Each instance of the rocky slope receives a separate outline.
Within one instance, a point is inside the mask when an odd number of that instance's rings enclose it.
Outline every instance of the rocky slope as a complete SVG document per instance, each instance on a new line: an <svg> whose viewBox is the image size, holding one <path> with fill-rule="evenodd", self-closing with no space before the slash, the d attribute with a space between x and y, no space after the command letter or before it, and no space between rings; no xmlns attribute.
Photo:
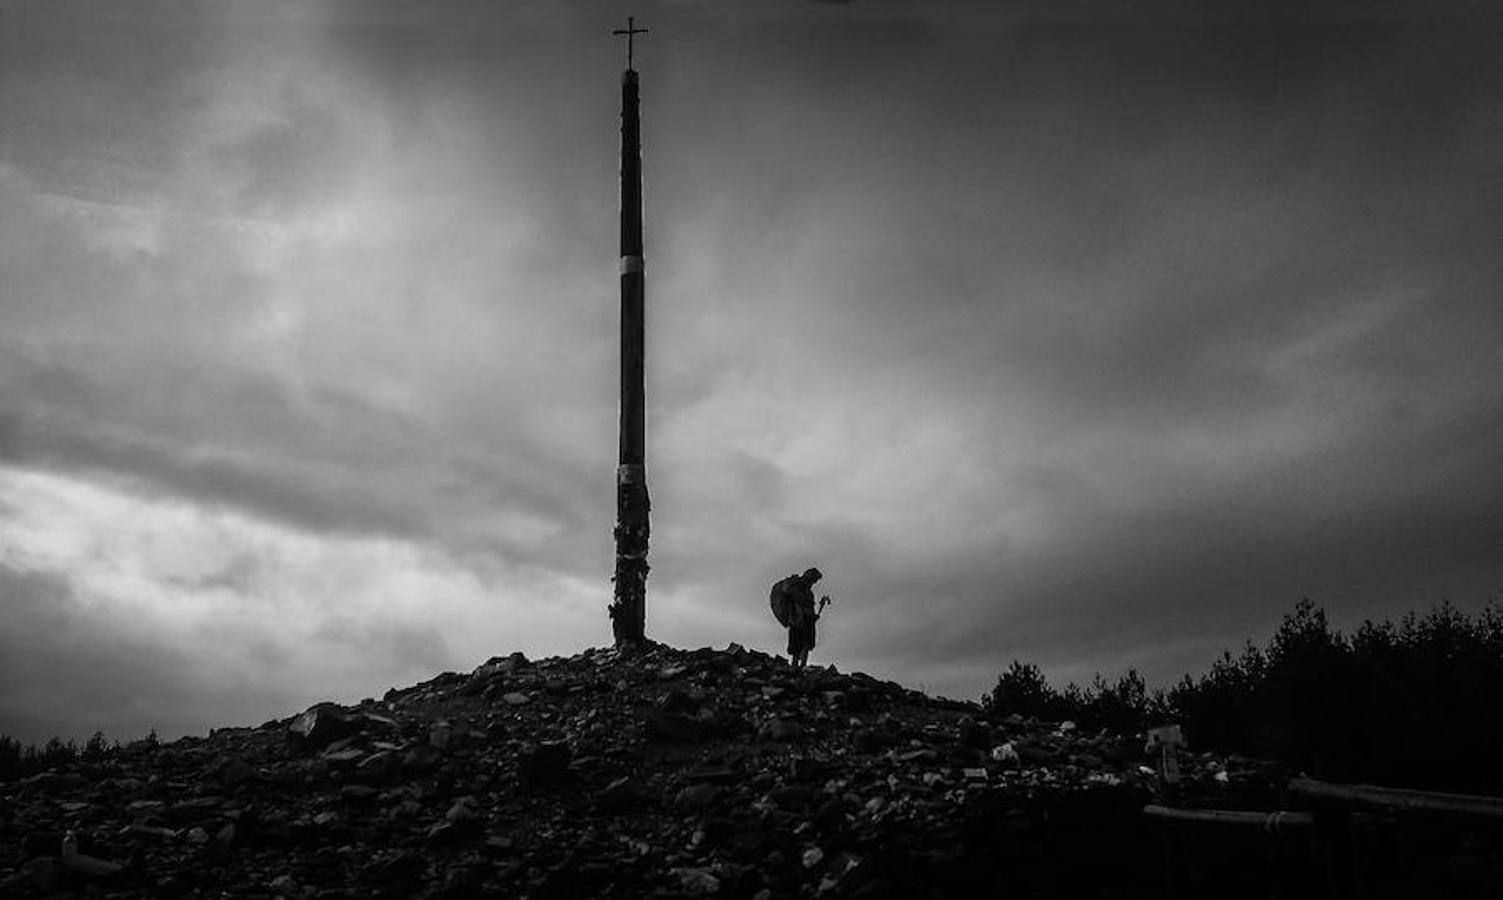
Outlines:
<svg viewBox="0 0 1503 900"><path fill-rule="evenodd" d="M742 649L684 651L656 645L628 656L609 649L531 662L518 653L348 707L324 703L288 719L163 744L136 742L103 761L77 764L0 787L0 894L11 897L69 893L88 896L441 897L787 897L1160 896L1162 879L1158 847L1139 813L1157 783L1140 736L1085 733L1068 723L988 718L978 705L932 698L868 676L815 667L797 673L782 660ZM1191 754L1184 762L1186 792L1219 806L1270 805L1288 773L1248 760Z"/></svg>

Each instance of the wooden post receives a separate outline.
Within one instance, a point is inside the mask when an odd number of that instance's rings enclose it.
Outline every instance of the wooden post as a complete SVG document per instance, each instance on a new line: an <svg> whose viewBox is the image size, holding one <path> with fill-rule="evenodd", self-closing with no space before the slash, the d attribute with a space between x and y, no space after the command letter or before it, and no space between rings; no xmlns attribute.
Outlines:
<svg viewBox="0 0 1503 900"><path fill-rule="evenodd" d="M1180 780L1178 753L1186 744L1181 727L1176 724L1150 729L1147 733L1145 751L1150 752L1156 749L1160 751L1159 775L1162 782L1171 785L1177 784Z"/></svg>
<svg viewBox="0 0 1503 900"><path fill-rule="evenodd" d="M621 300L619 440L617 476L617 520L614 532L615 540L614 597L610 610L615 644L619 647L638 645L645 641L645 608L650 505L645 474L645 390L644 386L645 284L642 229L641 171L638 74L631 66L631 40L646 29L636 29L631 18L627 29L614 31L628 38L628 66L622 77L621 200L620 217L620 278Z"/></svg>

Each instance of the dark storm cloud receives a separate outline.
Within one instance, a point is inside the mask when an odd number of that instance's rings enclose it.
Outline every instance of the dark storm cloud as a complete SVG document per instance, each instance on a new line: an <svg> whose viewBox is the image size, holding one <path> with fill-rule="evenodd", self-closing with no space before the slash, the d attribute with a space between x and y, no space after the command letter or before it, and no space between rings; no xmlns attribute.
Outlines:
<svg viewBox="0 0 1503 900"><path fill-rule="evenodd" d="M140 434L115 433L102 429L27 422L19 417L0 417L0 459L17 464L64 470L90 470L135 479L149 489L210 504L225 504L317 531L375 531L399 535L426 530L421 513L398 506L391 498L367 495L356 486L339 484L350 477L349 473L325 475L317 467L290 461L280 466L269 460L237 460L231 457L215 458L195 448Z"/></svg>
<svg viewBox="0 0 1503 900"><path fill-rule="evenodd" d="M311 401L294 402L274 383L244 378L217 384L212 368L183 371L177 383L193 385L189 393L156 406L131 395L143 387L139 376L125 393L65 367L12 360L0 367L10 388L0 391L0 461L60 471L91 471L126 480L147 493L242 510L304 530L333 534L375 534L409 538L436 538L462 550L514 557L517 549L468 525L471 519L499 508L530 512L575 528L581 515L556 493L535 486L526 475L545 466L541 458L500 468L494 462L452 450L439 454L412 439L423 423L368 404L361 396L321 391ZM562 564L567 551L558 547L553 562ZM233 417L218 418L218 409L233 409Z"/></svg>
<svg viewBox="0 0 1503 900"><path fill-rule="evenodd" d="M351 617L327 620L313 633L312 638L347 648L356 653L397 663L399 668L421 671L437 672L450 670L459 664L438 632L430 629L421 631L382 622L366 623Z"/></svg>
<svg viewBox="0 0 1503 900"><path fill-rule="evenodd" d="M1011 646L1076 645L1089 634L1095 638L1079 648L1089 655L1127 638L1150 644L1154 632L1176 622L1186 634L1229 621L1250 632L1269 625L1268 612L1307 594L1330 603L1335 613L1348 617L1366 610L1390 612L1447 598L1477 601L1476 590L1494 576L1493 548L1503 533L1503 480L1483 462L1503 449L1497 413L1474 421L1488 432L1468 445L1428 435L1421 446L1384 453L1380 435L1367 435L1313 458L1295 459L1262 474L1254 484L1188 489L1147 509L1076 503L1063 524L1072 539L1037 555L1000 551L987 565L959 571L936 566L900 574L893 582L899 596L946 595L964 598L968 613L955 616L946 636L935 641L960 654L976 639L966 634L965 624L987 619L986 606L1004 601L1018 625L998 630ZM1445 462L1465 446L1460 466Z"/></svg>
<svg viewBox="0 0 1503 900"><path fill-rule="evenodd" d="M448 531L466 542L463 513L433 514L433 494L465 507L483 480L486 503L538 508L548 517L575 515L533 487L538 463L561 464L549 450L529 462L521 446L504 461L487 449L450 445L440 466L420 438L434 426L369 400L365 384L310 384L295 371L265 372L233 360L233 337L256 322L284 274L258 270L234 244L244 239L275 247L282 218L346 190L363 128L314 88L274 82L258 94L253 73L228 87L196 70L205 54L178 54L178 68L151 69L144 95L110 99L115 82L141 81L130 46L144 38L133 25L111 20L100 25L115 36L96 47L67 29L39 30L53 38L54 53L27 52L8 59L24 76L6 79L6 106L16 106L22 139L6 156L20 168L0 171L5 200L0 226L7 243L5 313L14 339L5 355L4 451L11 462L113 471L205 502L229 504L319 530L378 530L407 535ZM474 242L424 235L423 244L399 248L427 267L406 286L420 297L475 257ZM483 433L498 426L514 433L516 385L486 388L484 416L457 410ZM70 96L98 98L102 116L85 117L76 141L63 126L62 105L30 92L54 91L58 81L74 85ZM424 186L423 199L450 237L473 226L458 215L455 188L440 181ZM81 56L94 60L69 82L63 70ZM296 42L274 27L252 35L277 43ZM213 111L215 91L228 92L227 109L240 115ZM338 341L353 325L330 317L329 328ZM147 135L176 137L165 147L140 143ZM155 122L156 129L133 128L133 117ZM182 183L196 179L207 189L188 193ZM551 266L555 258L544 254L531 265ZM548 240L541 246L568 247L566 240ZM308 293L335 285L298 286ZM210 28L200 39L223 38Z"/></svg>
<svg viewBox="0 0 1503 900"><path fill-rule="evenodd" d="M0 595L4 602L7 625L0 633L0 733L28 742L40 742L55 735L81 740L97 729L118 740L140 738L153 727L165 738L200 729L205 720L238 720L288 706L292 696L249 682L218 689L193 674L200 664L195 655L166 636L156 639L121 628L121 622L94 613L78 602L66 576L55 573L18 571L0 564Z"/></svg>
<svg viewBox="0 0 1503 900"><path fill-rule="evenodd" d="M638 43L645 118L655 636L682 643L778 644L764 607L768 582L817 562L837 600L821 647L840 663L973 695L1014 655L1073 676L1132 665L1166 679L1263 630L1306 593L1352 621L1447 597L1465 606L1498 588L1500 388L1503 90L1491 19L1415 4L659 3L633 12L653 32ZM538 613L608 593L614 395L618 18L613 10L549 3L140 4L28 4L0 35L0 202L0 463L101 484L126 484L134 500L247 512L298 548L154 573L191 597L266 599L269 570L358 534L402 541L403 552L363 548L340 576L389 556L391 592L426 597L432 567L408 583L411 547L435 548L471 597L502 596L486 623L505 642ZM446 668L467 626L437 603L431 635L397 615L318 594L329 615L318 646ZM600 631L567 624L577 646L605 639Z"/></svg>
<svg viewBox="0 0 1503 900"><path fill-rule="evenodd" d="M227 723L252 724L298 710L316 699L330 699L349 689L344 679L327 679L315 684L302 683L297 675L308 663L274 634L209 622L186 633L171 628L154 629L80 595L68 574L19 570L0 563L0 596L8 623L0 639L0 734L36 743L55 735L81 740L97 729L116 739L130 740L154 728L165 739ZM354 666L370 675L396 677L451 668L456 662L443 638L430 626L359 622L336 615L315 622L307 634L310 641L322 642L336 654L365 661ZM283 620L282 627L301 630L299 622ZM355 689L376 690L370 683Z"/></svg>
<svg viewBox="0 0 1503 900"><path fill-rule="evenodd" d="M760 191L716 210L721 247L699 234L694 250L707 257L778 262L758 274L762 286L801 281L820 301L785 292L715 307L750 333L769 332L758 352L811 354L807 377L849 386L853 405L872 395L872 374L897 368L945 405L998 393L997 411L958 422L978 441L1019 429L1061 461L1004 471L977 503L1034 503L1057 536L1044 553L964 550L896 571L859 549L829 562L850 593L873 602L869 623L844 625L885 647L888 658L975 658L975 671L997 668L1006 652L1047 657L1063 667L1102 659L1123 634L1141 652L1190 640L1194 647L1153 668L1162 678L1210 659L1218 635L1255 633L1302 594L1322 595L1340 611L1397 610L1444 596L1479 603L1499 577L1485 550L1499 526L1497 482L1487 467L1500 399L1491 382L1503 317L1490 301L1500 278L1484 237L1497 232L1499 70L1486 35L1447 18L1333 11L1312 19L1286 14L1253 29L1195 15L1150 17L1141 23L1038 21L1012 31L1003 44L957 38L942 69L905 68L902 49L857 58L847 46L816 57L780 49L769 35L758 48L781 63L769 84L748 86L725 127L719 152L694 158L689 183L733 182L747 164ZM898 71L829 108L801 103L798 85L861 71L872 59ZM772 465L759 499L753 510L775 510L794 489ZM1402 533L1422 520L1447 540ZM814 341L776 334L770 322L814 334Z"/></svg>

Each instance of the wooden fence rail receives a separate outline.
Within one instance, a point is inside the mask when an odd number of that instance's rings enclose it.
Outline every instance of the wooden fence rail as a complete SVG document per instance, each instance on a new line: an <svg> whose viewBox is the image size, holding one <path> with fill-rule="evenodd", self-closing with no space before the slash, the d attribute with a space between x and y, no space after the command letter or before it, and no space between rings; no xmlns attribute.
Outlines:
<svg viewBox="0 0 1503 900"><path fill-rule="evenodd" d="M1201 824L1259 828L1270 833L1276 833L1284 829L1305 828L1315 825L1315 815L1311 813L1282 811L1269 813L1263 812L1202 809L1183 809L1151 804L1142 809L1145 815L1153 819Z"/></svg>
<svg viewBox="0 0 1503 900"><path fill-rule="evenodd" d="M1152 803L1143 808L1144 817L1160 826L1164 853L1164 885L1169 897L1209 896L1205 891L1224 889L1237 896L1249 895L1250 883L1230 884L1237 878L1259 880L1261 896L1368 900L1372 898L1503 898L1503 798L1332 783L1303 778L1288 782L1287 797L1311 809L1277 812L1181 808ZM1207 865L1212 857L1220 863L1219 869Z"/></svg>
<svg viewBox="0 0 1503 900"><path fill-rule="evenodd" d="M1420 791L1367 785L1348 785L1323 782L1311 779L1294 779L1289 782L1288 789L1291 794L1317 804L1356 808L1391 814L1404 814L1503 821L1503 798L1487 796Z"/></svg>

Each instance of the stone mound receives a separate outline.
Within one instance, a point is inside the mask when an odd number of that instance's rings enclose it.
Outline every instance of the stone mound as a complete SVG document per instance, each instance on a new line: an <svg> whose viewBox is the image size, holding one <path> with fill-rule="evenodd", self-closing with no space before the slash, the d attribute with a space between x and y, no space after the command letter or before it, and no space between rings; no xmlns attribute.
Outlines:
<svg viewBox="0 0 1503 900"><path fill-rule="evenodd" d="M1087 733L1068 723L989 717L978 704L937 699L870 676L815 667L795 672L784 660L735 646L686 651L655 644L633 654L598 648L567 658L495 657L468 675L452 673L351 706L323 702L292 718L167 743L135 742L100 763L81 762L0 787L0 891L4 896L215 897L361 898L368 897L1148 897L1162 894L1159 849L1143 828L1142 805L1152 799L1157 780L1141 736ZM1269 804L1289 774L1268 763L1189 753L1182 759L1185 792L1226 809Z"/></svg>

